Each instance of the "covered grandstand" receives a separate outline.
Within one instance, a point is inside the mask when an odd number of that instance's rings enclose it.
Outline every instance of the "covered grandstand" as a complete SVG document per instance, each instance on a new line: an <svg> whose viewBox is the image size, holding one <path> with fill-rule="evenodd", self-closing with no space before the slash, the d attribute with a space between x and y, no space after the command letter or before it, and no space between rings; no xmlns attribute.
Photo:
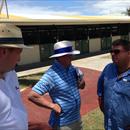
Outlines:
<svg viewBox="0 0 130 130"><path fill-rule="evenodd" d="M112 41L118 38L122 38L125 39L130 40L130 17L122 16L78 16L72 17L67 17L64 19L28 19L24 18L16 19L11 18L7 19L0 19L1 24L2 23L11 23L16 25L22 29L23 39L24 37L25 44L32 45L35 47L30 51L24 50L22 56L22 60L19 65L32 64L30 63L43 62L49 60L48 58L53 52L53 45L56 41L67 40L73 41L73 47L80 50L82 56L84 55L91 54L97 52L104 52L110 49Z"/></svg>

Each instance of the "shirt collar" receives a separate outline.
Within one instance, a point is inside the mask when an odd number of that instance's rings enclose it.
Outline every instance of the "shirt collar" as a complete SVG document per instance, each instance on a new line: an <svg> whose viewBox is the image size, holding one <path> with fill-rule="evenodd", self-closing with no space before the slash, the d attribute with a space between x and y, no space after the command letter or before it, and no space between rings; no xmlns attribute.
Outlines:
<svg viewBox="0 0 130 130"><path fill-rule="evenodd" d="M128 70L127 71L123 73L122 77L124 77L128 75L130 75L130 69Z"/></svg>
<svg viewBox="0 0 130 130"><path fill-rule="evenodd" d="M127 70L120 75L118 77L117 66L116 64L115 67L118 78L122 78L127 76L130 75L130 69Z"/></svg>

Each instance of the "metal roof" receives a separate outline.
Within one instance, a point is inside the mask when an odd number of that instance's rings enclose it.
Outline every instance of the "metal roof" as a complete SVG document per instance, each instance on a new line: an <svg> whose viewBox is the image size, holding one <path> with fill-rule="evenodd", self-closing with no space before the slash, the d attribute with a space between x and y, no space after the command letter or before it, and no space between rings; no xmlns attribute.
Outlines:
<svg viewBox="0 0 130 130"><path fill-rule="evenodd" d="M63 19L34 19L20 18L22 17L18 18L2 19L0 19L0 23L12 23L16 25L25 25L23 26L30 25L78 25L85 24L83 25L90 24L106 24L123 23L130 23L130 17L128 16L77 16L67 17L67 16Z"/></svg>

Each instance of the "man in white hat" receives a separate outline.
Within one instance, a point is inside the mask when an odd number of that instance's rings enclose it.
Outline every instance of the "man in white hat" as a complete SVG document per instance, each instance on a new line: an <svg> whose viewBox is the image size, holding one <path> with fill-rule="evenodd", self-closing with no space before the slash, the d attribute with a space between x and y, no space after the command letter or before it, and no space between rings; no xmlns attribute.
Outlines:
<svg viewBox="0 0 130 130"><path fill-rule="evenodd" d="M83 89L85 87L85 83L83 79L83 74L79 69L75 67L71 64L72 56L72 55L79 54L80 52L72 49L72 43L69 41L62 41L54 44L54 54L49 58L55 58L55 60L53 64L40 80L32 89L32 90L29 95L29 100L42 107L44 107L48 108L52 110L51 113L49 123L54 130L82 130L82 123L80 115L80 96L79 89ZM52 102L48 101L43 95L48 92L52 100ZM43 116L45 115L40 115Z"/></svg>
<svg viewBox="0 0 130 130"><path fill-rule="evenodd" d="M28 130L28 125L27 114L22 102L20 95L20 90L18 81L16 73L14 70L14 68L17 63L20 59L20 53L21 53L23 48L28 48L23 43L23 41L21 31L19 28L13 25L7 24L0 24L0 130Z"/></svg>

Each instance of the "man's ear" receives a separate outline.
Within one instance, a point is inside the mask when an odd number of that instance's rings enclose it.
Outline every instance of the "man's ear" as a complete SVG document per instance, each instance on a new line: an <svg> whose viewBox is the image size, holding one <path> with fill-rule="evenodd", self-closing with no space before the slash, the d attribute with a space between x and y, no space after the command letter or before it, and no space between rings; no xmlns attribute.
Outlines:
<svg viewBox="0 0 130 130"><path fill-rule="evenodd" d="M6 56L7 50L6 48L0 48L0 57L4 56L5 54Z"/></svg>
<svg viewBox="0 0 130 130"><path fill-rule="evenodd" d="M130 61L130 51L128 51L128 56Z"/></svg>
<svg viewBox="0 0 130 130"><path fill-rule="evenodd" d="M0 58L4 57L3 56L3 50L4 49L0 48Z"/></svg>
<svg viewBox="0 0 130 130"><path fill-rule="evenodd" d="M128 51L128 55L130 56L130 51Z"/></svg>
<svg viewBox="0 0 130 130"><path fill-rule="evenodd" d="M4 49L0 48L0 57L3 53L3 50Z"/></svg>

